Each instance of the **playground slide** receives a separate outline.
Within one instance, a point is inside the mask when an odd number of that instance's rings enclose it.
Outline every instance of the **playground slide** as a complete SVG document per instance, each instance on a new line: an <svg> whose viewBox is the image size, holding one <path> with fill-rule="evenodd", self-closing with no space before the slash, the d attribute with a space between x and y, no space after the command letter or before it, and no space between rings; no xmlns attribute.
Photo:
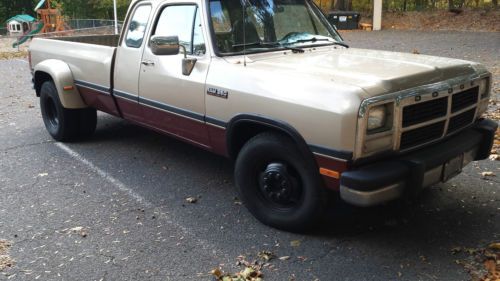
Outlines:
<svg viewBox="0 0 500 281"><path fill-rule="evenodd" d="M32 35L39 33L43 28L44 25L41 21L36 27L36 28L19 38L20 39L11 46L14 48L15 48L24 43L32 37Z"/></svg>

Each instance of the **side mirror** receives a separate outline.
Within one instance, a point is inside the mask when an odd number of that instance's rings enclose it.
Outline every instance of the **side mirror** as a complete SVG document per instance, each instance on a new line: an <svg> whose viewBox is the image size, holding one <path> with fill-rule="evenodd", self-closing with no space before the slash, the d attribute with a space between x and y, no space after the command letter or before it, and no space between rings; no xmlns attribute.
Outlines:
<svg viewBox="0 0 500 281"><path fill-rule="evenodd" d="M153 36L150 41L150 46L153 53L153 54L161 56L166 55L175 55L179 54L180 49L179 40L178 36Z"/></svg>
<svg viewBox="0 0 500 281"><path fill-rule="evenodd" d="M182 71L183 75L188 76L191 74L198 59L194 58L188 58L186 49L184 46L179 44L179 40L178 36L153 36L150 41L150 46L153 54L161 56L166 55L176 55L180 53L180 49L182 48L184 52L184 57L182 61Z"/></svg>

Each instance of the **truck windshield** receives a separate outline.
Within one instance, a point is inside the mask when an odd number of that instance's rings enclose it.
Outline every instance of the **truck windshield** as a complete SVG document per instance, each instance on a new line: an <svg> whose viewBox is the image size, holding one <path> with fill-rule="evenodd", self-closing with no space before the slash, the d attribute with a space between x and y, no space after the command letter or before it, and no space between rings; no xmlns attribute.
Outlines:
<svg viewBox="0 0 500 281"><path fill-rule="evenodd" d="M340 36L328 23L318 9L307 0L243 0L239 1L231 0L209 0L212 25L216 47L219 54L224 55L242 54L244 50L248 53L253 53L281 49L296 49L313 45L339 44L344 45Z"/></svg>

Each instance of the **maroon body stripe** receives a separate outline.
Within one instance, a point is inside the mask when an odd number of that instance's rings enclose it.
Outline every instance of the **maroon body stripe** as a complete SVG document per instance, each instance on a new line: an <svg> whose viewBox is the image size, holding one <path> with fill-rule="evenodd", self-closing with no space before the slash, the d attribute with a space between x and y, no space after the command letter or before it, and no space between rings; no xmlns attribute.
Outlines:
<svg viewBox="0 0 500 281"><path fill-rule="evenodd" d="M227 130L220 126L208 124L204 122L149 106L130 100L124 98L116 97L116 104L121 111L124 119L136 124L190 143L194 145L220 155L227 157L229 154L227 148ZM112 96L104 94L98 91L82 87L77 87L86 104L99 110L120 117ZM326 156L315 154L314 155L318 167L336 171L340 174L349 168L348 163L344 161L336 160ZM338 191L340 186L340 180L330 177L322 175L322 178L327 188Z"/></svg>
<svg viewBox="0 0 500 281"><path fill-rule="evenodd" d="M207 126L204 121L195 120L190 118L145 105L141 104L143 115L143 121L151 126L170 133L185 139L190 140L205 146L210 146L210 143L208 135Z"/></svg>
<svg viewBox="0 0 500 281"><path fill-rule="evenodd" d="M213 130L213 127L197 120L193 119L141 104L137 102L117 97L117 103L120 108L125 119L136 124L179 139L190 143L194 145L221 155L225 155L226 137L226 129L220 129L209 136L209 128Z"/></svg>
<svg viewBox="0 0 500 281"><path fill-rule="evenodd" d="M142 123L140 124L144 123L144 116L142 108L137 101L133 101L126 99L125 99L115 96L117 103L117 104L121 111L124 119L132 121Z"/></svg>
<svg viewBox="0 0 500 281"><path fill-rule="evenodd" d="M84 87L78 86L77 88L80 94L84 101L87 105L96 109L113 115L119 117L119 113L112 96L108 94L105 94L95 90Z"/></svg>
<svg viewBox="0 0 500 281"><path fill-rule="evenodd" d="M226 129L218 126L211 125L207 125L207 129L209 134L210 142L212 150L215 153L226 157L230 156L227 148L227 138L226 133L227 133Z"/></svg>

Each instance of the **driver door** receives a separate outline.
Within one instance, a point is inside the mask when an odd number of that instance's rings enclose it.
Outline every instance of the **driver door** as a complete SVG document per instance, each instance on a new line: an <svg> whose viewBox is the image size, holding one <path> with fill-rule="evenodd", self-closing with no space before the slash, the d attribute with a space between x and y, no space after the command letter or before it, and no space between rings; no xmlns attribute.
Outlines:
<svg viewBox="0 0 500 281"><path fill-rule="evenodd" d="M148 44L145 48L143 53L139 83L139 103L143 105L144 117L154 127L194 143L207 147L209 143L208 134L205 124L205 85L210 59L206 52L205 42L202 30L200 5L193 4L184 4L170 4L159 9L156 20L157 24L153 28L150 36L178 36L180 45L185 47L186 55L182 47L178 55L155 55ZM185 55L190 58L196 58L196 63L190 75L184 75L182 69L182 63Z"/></svg>

